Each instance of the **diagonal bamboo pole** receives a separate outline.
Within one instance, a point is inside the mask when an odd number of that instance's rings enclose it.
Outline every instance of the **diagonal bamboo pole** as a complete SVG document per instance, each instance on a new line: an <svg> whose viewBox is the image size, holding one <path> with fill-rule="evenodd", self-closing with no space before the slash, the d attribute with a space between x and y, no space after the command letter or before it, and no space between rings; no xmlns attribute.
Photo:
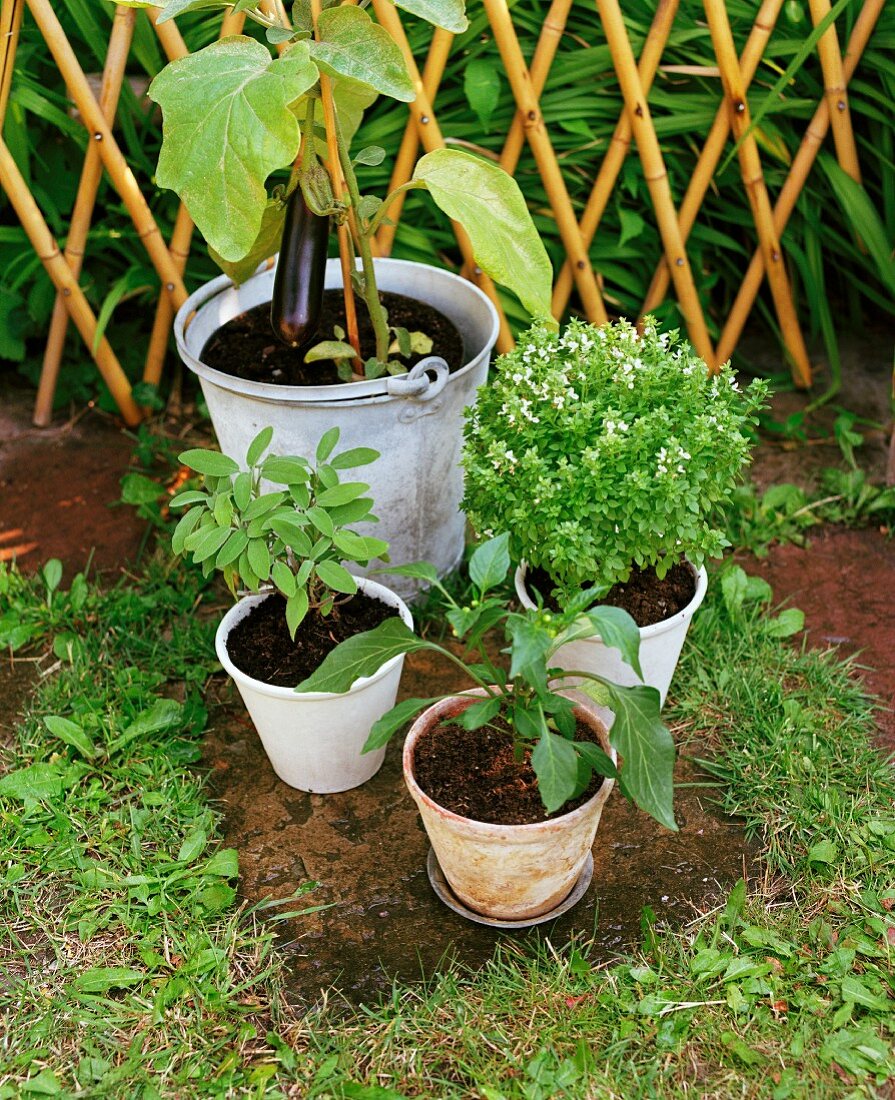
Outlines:
<svg viewBox="0 0 895 1100"><path fill-rule="evenodd" d="M727 105L721 101L711 128L696 164L679 211L679 223L684 241L688 239L725 146L730 127ZM748 87L755 74L783 4L783 0L763 0L739 61L744 87ZM670 282L670 272L664 256L658 264L641 309L641 315L652 312L664 299Z"/></svg>
<svg viewBox="0 0 895 1100"><path fill-rule="evenodd" d="M796 313L779 238L774 228L771 204L765 183L756 141L751 129L751 119L733 37L723 0L704 0L704 7L730 115L731 130L737 146L743 181L758 234L768 281L796 386L807 389L811 384L811 368L806 347Z"/></svg>
<svg viewBox="0 0 895 1100"><path fill-rule="evenodd" d="M818 107L808 127L774 207L774 228L778 235L782 235L829 128L830 124L830 108L828 99L824 99ZM760 249L754 253L718 342L717 355L722 362L729 358L737 344L760 287L764 268L762 253ZM845 82L850 80L866 47L886 0L866 0L855 22L844 58L843 70Z"/></svg>
<svg viewBox="0 0 895 1100"><path fill-rule="evenodd" d="M553 0L541 30L529 70L531 82L535 97L539 98L542 93L564 31L573 0ZM525 130L521 113L516 111L500 157L500 164L509 174L514 174L525 142Z"/></svg>
<svg viewBox="0 0 895 1100"><path fill-rule="evenodd" d="M606 323L607 314L559 165L543 120L537 96L534 91L507 5L506 0L483 0L522 121L525 134L533 153L567 254L572 265L576 284L587 318L595 323Z"/></svg>
<svg viewBox="0 0 895 1100"><path fill-rule="evenodd" d="M157 386L162 374L174 312L174 308L169 295L162 292L159 298L143 371L143 380ZM183 275L190 252L194 228L194 224L184 204L180 203L169 245L169 251L178 270ZM170 61L186 55L188 50L173 22L169 21L158 25L157 19L162 9L148 9L149 18ZM246 16L228 10L224 15L220 34L221 38L241 33ZM176 32L171 35L169 28Z"/></svg>
<svg viewBox="0 0 895 1100"><path fill-rule="evenodd" d="M95 142L88 146L78 190L70 221L64 255L76 279L80 275L97 195L103 170L98 147ZM105 118L112 125L117 110L124 74L133 37L136 10L116 5L105 64L99 102ZM52 419L53 404L68 327L69 316L66 301L61 293L57 293L49 329L32 419L36 426L47 427Z"/></svg>
<svg viewBox="0 0 895 1100"><path fill-rule="evenodd" d="M424 148L429 152L446 146L444 140L398 14L390 0L373 0L374 11L379 22L399 46L416 93L416 98L409 106ZM465 262L472 275L472 279L491 300L498 312L500 327L497 343L498 351L503 352L511 350L515 343L511 333L495 286L490 278L481 271L475 261L470 240L464 229L457 222L452 222L454 233Z"/></svg>
<svg viewBox="0 0 895 1100"><path fill-rule="evenodd" d="M632 137L631 119L627 110L623 109L581 218L580 229L585 247L590 248L617 179L629 151ZM679 0L659 0L653 21L645 41L638 66L638 70L645 95L648 95L679 7ZM563 266L555 286L552 304L554 315L560 317L564 313L570 297L573 282L571 265L568 259Z"/></svg>
<svg viewBox="0 0 895 1100"><path fill-rule="evenodd" d="M88 347L93 347L96 334L96 319L74 274L62 255L29 189L5 143L0 138L0 185L7 195L34 249L56 287L67 300L69 311L75 324ZM143 416L131 397L130 385L108 341L103 337L99 342L94 355L96 363L128 425L135 426Z"/></svg>
<svg viewBox="0 0 895 1100"><path fill-rule="evenodd" d="M679 304L690 338L697 353L710 365L714 364L714 354L681 235L665 165L617 0L596 0L624 99L631 119L633 132L652 199L663 244L671 269Z"/></svg>
<svg viewBox="0 0 895 1100"><path fill-rule="evenodd" d="M861 183L861 174L849 107L838 36L835 23L831 24L817 42L817 50L824 78L825 92L830 110L830 123L838 160L843 170L857 182ZM813 24L817 26L831 11L829 0L808 0Z"/></svg>
<svg viewBox="0 0 895 1100"><path fill-rule="evenodd" d="M454 36L441 28L436 27L422 75L422 85L428 100L433 104L444 72ZM408 120L389 183L389 192L401 187L410 180L417 157L420 142L418 121L411 114ZM384 223L376 235L376 244L381 255L390 255L405 196L402 192L392 203L389 210L389 223Z"/></svg>
<svg viewBox="0 0 895 1100"><path fill-rule="evenodd" d="M88 84L49 0L27 0L28 5L54 58L85 124L98 145L103 163L115 187L125 204L151 260L176 306L181 305L188 295L183 282L136 181Z"/></svg>
<svg viewBox="0 0 895 1100"><path fill-rule="evenodd" d="M24 0L3 0L0 4L0 134L4 125L19 38L24 7Z"/></svg>

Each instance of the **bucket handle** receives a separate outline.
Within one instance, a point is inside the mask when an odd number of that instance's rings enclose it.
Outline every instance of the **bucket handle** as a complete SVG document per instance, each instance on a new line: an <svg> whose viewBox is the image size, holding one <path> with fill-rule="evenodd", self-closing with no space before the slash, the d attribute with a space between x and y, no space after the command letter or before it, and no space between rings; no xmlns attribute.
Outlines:
<svg viewBox="0 0 895 1100"><path fill-rule="evenodd" d="M387 392L390 396L410 398L420 402L429 402L441 393L448 381L450 370L446 360L437 356L430 356L421 360L405 375L388 378L387 383ZM435 376L433 381L428 372L434 372Z"/></svg>

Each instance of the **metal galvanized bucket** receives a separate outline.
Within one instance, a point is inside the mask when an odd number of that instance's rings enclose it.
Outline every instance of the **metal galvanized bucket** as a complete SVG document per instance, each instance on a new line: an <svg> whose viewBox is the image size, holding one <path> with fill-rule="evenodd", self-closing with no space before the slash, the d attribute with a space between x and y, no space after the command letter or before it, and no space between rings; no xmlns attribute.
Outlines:
<svg viewBox="0 0 895 1100"><path fill-rule="evenodd" d="M419 365L407 376L319 387L286 386L242 380L212 369L199 358L211 334L238 314L271 300L275 269L260 271L237 288L223 275L192 294L177 313L174 328L178 350L185 364L198 375L221 450L241 462L253 437L266 425L274 427L273 452L312 457L319 439L333 425L341 429L339 449L367 446L380 451L380 460L357 471L356 478L369 482L379 523L358 528L390 542L392 564L429 560L442 576L458 564L463 554L465 519L459 508L463 493L462 472L459 465L464 407L475 402L477 388L486 381L490 354L498 333L498 315L488 298L470 282L446 271L407 261L384 259L375 261L379 288L418 299L441 311L458 329L463 339L465 366L451 375L437 359ZM325 285L328 290L342 286L338 259L328 260ZM401 596L415 595L417 583L406 578L392 578L389 585Z"/></svg>

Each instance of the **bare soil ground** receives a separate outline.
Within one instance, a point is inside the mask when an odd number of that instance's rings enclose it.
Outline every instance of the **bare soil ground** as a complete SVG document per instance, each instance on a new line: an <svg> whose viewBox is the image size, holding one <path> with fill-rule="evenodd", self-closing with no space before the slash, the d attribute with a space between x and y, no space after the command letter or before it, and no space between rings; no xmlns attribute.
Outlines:
<svg viewBox="0 0 895 1100"><path fill-rule="evenodd" d="M426 837L401 782L398 745L391 746L383 771L362 789L335 796L312 796L290 789L275 778L234 689L221 678L205 754L214 793L224 807L226 839L240 848L243 893L250 899L284 896L309 879L321 883L307 904L333 903L333 907L293 922L284 932L292 956L295 993L306 1001L334 981L355 1001L388 989L392 977L415 978L454 954L474 966L489 957L500 935L465 922L444 908L431 891L425 874ZM146 529L130 508L117 506L120 479L128 467L132 443L114 419L91 410L43 431L30 427L31 392L6 381L0 391L0 561L15 557L30 571L52 556L64 560L67 578L90 562L93 569L116 571L136 556ZM609 801L595 847L595 881L582 904L553 925L543 926L554 943L575 935L594 940L607 956L640 940L640 908L649 904L661 919L684 920L696 908L708 905L750 868L753 856L740 828L713 809L710 789L690 787L681 791L678 836L663 832L617 796ZM805 610L809 643L858 654L869 687L889 706L880 716L881 739L895 750L895 636L891 623L891 593L895 587L895 544L879 529L812 531L809 548L775 547L766 561L744 563L771 581L777 598ZM836 462L839 453L829 431L835 411L823 410L809 425L810 444L797 446L773 438L759 448L753 472L759 485L786 480L812 487L822 469ZM888 424L888 373L891 369L891 344L872 334L853 339L845 349L845 387L838 403L870 420ZM0 667L0 732L9 735L33 682L33 666L18 664ZM451 669L417 656L409 660L402 694L428 696L453 685ZM860 458L875 479L885 474L886 430L869 428ZM781 394L774 399L774 417L780 421L805 403L801 395ZM684 760L677 779L684 783L701 778Z"/></svg>

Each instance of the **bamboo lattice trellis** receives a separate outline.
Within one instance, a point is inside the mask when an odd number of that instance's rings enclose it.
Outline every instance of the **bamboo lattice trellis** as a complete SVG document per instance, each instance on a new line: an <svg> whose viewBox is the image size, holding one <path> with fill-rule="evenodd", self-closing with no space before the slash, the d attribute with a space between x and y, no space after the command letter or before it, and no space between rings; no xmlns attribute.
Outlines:
<svg viewBox="0 0 895 1100"><path fill-rule="evenodd" d="M662 244L662 253L640 313L652 311L672 288L693 345L713 369L731 356L766 276L794 380L802 388L811 384L811 370L789 283L780 238L829 130L840 166L859 184L861 179L846 90L886 0L865 0L843 55L835 23L830 20L816 46L826 88L774 204L766 187L756 140L751 130L747 95L784 1L763 0L741 55L737 55L723 0L703 0L717 63L719 105L683 198L676 206L648 102L649 93L678 12L679 0L660 0L638 61L634 55L618 0L595 0L625 104L581 215L578 220L538 102L572 11L573 0L553 0L529 66L525 61L506 0L482 0L518 108L498 161L512 175L528 142L567 256L554 284L553 311L560 317L576 289L584 316L598 324L607 319L600 278L588 254L633 142L640 158ZM49 0L0 0L0 182L57 290L35 412L35 424L48 424L69 318L75 323L128 424L142 416L117 357L105 336L95 344L97 321L78 283L98 187L104 169L125 204L162 284L143 377L156 383L161 375L174 310L186 299L183 276L193 234L193 223L182 205L167 247L113 135L112 128L138 11L124 7L116 9L99 99L94 97ZM45 40L91 137L63 255L1 136L21 22L26 5ZM713 346L685 247L726 146L734 139L758 244L717 343ZM421 73L413 55L399 13L388 0L372 0L376 16L401 48L417 92L390 180L393 188L409 181L418 153L445 145L434 105L453 42L452 34L436 29ZM467 277L478 283L497 305L501 320L499 349L512 347L512 337L493 283L476 267L469 241L460 226L453 226ZM188 51L173 21L156 25L157 8L146 13L169 60ZM396 225L382 226L376 241L378 254L387 255L394 244ZM830 0L809 0L814 26L830 16ZM227 13L221 34L238 33L243 17ZM400 219L401 201L391 211L393 223Z"/></svg>

